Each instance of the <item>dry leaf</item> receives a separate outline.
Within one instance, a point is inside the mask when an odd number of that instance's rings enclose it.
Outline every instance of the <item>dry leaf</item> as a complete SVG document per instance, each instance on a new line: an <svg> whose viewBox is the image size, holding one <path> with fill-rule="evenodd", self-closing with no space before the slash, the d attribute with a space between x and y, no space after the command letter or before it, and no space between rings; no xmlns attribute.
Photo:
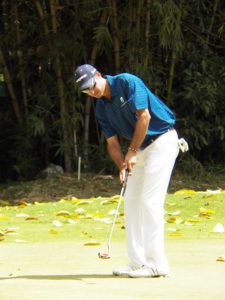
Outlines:
<svg viewBox="0 0 225 300"><path fill-rule="evenodd" d="M225 262L225 255L223 256L218 257L216 261L221 262Z"/></svg>
<svg viewBox="0 0 225 300"><path fill-rule="evenodd" d="M17 214L16 217L25 217L25 218L30 216L28 214L20 213L22 214Z"/></svg>
<svg viewBox="0 0 225 300"><path fill-rule="evenodd" d="M55 229L50 229L48 232L51 234L58 234L58 231Z"/></svg>
<svg viewBox="0 0 225 300"><path fill-rule="evenodd" d="M82 208L76 208L78 209L74 210L75 212L81 215L85 213L85 210Z"/></svg>
<svg viewBox="0 0 225 300"><path fill-rule="evenodd" d="M27 243L27 241L25 240L16 239L15 242L18 243Z"/></svg>
<svg viewBox="0 0 225 300"><path fill-rule="evenodd" d="M24 220L38 220L38 217L33 216L29 216Z"/></svg>
<svg viewBox="0 0 225 300"><path fill-rule="evenodd" d="M174 211L176 212L171 212L167 214L170 216L175 216L180 214L180 211Z"/></svg>
<svg viewBox="0 0 225 300"><path fill-rule="evenodd" d="M56 216L62 216L66 217L72 215L67 211L63 210L58 212L57 211Z"/></svg>
<svg viewBox="0 0 225 300"><path fill-rule="evenodd" d="M51 223L55 226L58 227L62 227L63 225L60 221L56 220L55 220Z"/></svg>
<svg viewBox="0 0 225 300"><path fill-rule="evenodd" d="M101 243L94 241L90 242L88 242L84 243L84 246L100 246L101 244Z"/></svg>
<svg viewBox="0 0 225 300"><path fill-rule="evenodd" d="M225 231L224 227L221 223L217 223L215 227L214 227L212 232L217 233L224 233Z"/></svg>

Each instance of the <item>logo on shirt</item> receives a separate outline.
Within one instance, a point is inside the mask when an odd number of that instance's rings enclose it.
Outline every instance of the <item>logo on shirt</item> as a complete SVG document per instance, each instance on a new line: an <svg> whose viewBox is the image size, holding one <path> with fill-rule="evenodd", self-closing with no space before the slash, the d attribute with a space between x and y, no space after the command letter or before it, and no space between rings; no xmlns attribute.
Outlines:
<svg viewBox="0 0 225 300"><path fill-rule="evenodd" d="M121 98L120 96L121 107L122 107L127 103L122 96Z"/></svg>

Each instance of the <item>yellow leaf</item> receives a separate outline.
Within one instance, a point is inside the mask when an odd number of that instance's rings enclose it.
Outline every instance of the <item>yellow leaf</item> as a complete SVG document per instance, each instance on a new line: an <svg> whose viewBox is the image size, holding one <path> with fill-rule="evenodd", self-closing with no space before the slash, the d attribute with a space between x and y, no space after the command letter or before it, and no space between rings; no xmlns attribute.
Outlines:
<svg viewBox="0 0 225 300"><path fill-rule="evenodd" d="M107 200L101 201L100 204L103 205L107 205L115 203L119 202L118 201L118 199L109 199Z"/></svg>
<svg viewBox="0 0 225 300"><path fill-rule="evenodd" d="M48 232L51 234L58 234L58 231L55 229L50 229Z"/></svg>
<svg viewBox="0 0 225 300"><path fill-rule="evenodd" d="M101 243L94 241L90 242L88 242L84 243L84 246L100 246L101 244Z"/></svg>
<svg viewBox="0 0 225 300"><path fill-rule="evenodd" d="M29 216L24 220L38 220L38 217L33 216Z"/></svg>
<svg viewBox="0 0 225 300"><path fill-rule="evenodd" d="M0 220L9 220L10 218L8 216L0 214Z"/></svg>
<svg viewBox="0 0 225 300"><path fill-rule="evenodd" d="M225 255L223 256L218 257L216 261L221 262L225 262Z"/></svg>
<svg viewBox="0 0 225 300"><path fill-rule="evenodd" d="M58 212L57 211L56 216L65 216L63 217L67 216L70 216L70 213L67 211L63 210Z"/></svg>
<svg viewBox="0 0 225 300"><path fill-rule="evenodd" d="M0 237L5 235L5 232L1 230L0 231Z"/></svg>
<svg viewBox="0 0 225 300"><path fill-rule="evenodd" d="M206 209L202 207L198 210L203 213L213 214L216 212L214 210L210 209Z"/></svg>
<svg viewBox="0 0 225 300"><path fill-rule="evenodd" d="M176 195L192 195L197 193L197 192L193 190L182 189L177 191L173 194Z"/></svg>
<svg viewBox="0 0 225 300"><path fill-rule="evenodd" d="M174 232L169 232L169 236L180 236L183 234L178 230Z"/></svg>
<svg viewBox="0 0 225 300"><path fill-rule="evenodd" d="M215 213L215 211L210 209L200 208L199 211L199 217L205 217L209 218L211 215Z"/></svg>
<svg viewBox="0 0 225 300"><path fill-rule="evenodd" d="M81 200L77 202L77 205L86 205L92 203L92 201L90 200Z"/></svg>
<svg viewBox="0 0 225 300"><path fill-rule="evenodd" d="M176 217L171 217L167 219L166 222L169 223L175 223L176 221Z"/></svg>
<svg viewBox="0 0 225 300"><path fill-rule="evenodd" d="M196 223L201 221L198 219L188 219L187 222L192 223Z"/></svg>

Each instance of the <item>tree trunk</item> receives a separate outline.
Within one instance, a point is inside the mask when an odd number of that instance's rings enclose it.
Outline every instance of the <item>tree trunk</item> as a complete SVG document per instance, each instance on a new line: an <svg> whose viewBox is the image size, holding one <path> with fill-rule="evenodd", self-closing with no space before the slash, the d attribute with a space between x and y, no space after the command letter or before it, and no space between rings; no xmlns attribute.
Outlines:
<svg viewBox="0 0 225 300"><path fill-rule="evenodd" d="M144 56L144 68L147 68L149 64L149 50L150 52L149 45L150 44L149 42L150 36L149 38L150 32L150 10L151 0L147 0L146 9L145 29L145 38L144 47L145 51Z"/></svg>
<svg viewBox="0 0 225 300"><path fill-rule="evenodd" d="M177 58L177 55L179 50L173 44L173 47L171 57L171 63L170 65L169 76L167 88L167 104L172 104L173 100L172 99L173 94L172 92L173 86L174 74L175 66ZM177 18L177 23L180 27L181 17L181 10L180 8Z"/></svg>
<svg viewBox="0 0 225 300"><path fill-rule="evenodd" d="M84 130L84 136L85 154L86 158L87 156L87 150L86 146L88 145L89 139L89 133L90 121L90 117L91 107L95 108L94 107L94 104L92 99L89 97L87 97L85 105L85 111ZM100 45L99 42L96 42L93 47L91 55L91 59L90 63L93 65L95 64L98 53L100 49ZM104 10L103 11L100 20L100 25L106 25L108 20L108 10L106 9ZM99 144L100 142L100 134L98 128L97 122L95 119L97 134Z"/></svg>
<svg viewBox="0 0 225 300"><path fill-rule="evenodd" d="M64 154L65 170L70 173L72 170L71 152L70 149L69 135L67 130L66 121L66 115L67 115L65 99L64 94L64 84L63 84L61 68L60 61L60 55L57 47L55 47L54 52L54 61L56 76L58 89L60 108L60 113L62 130L63 138ZM51 0L50 3L51 16L52 26L52 30L53 34L57 35L57 28L56 7L56 0Z"/></svg>
<svg viewBox="0 0 225 300"><path fill-rule="evenodd" d="M27 118L28 112L28 100L26 86L26 82L25 78L24 67L23 54L21 48L21 38L19 24L20 24L18 16L17 5L15 4L14 3L13 8L15 19L15 23L14 21L16 34L17 46L17 50L19 62L19 75L21 83L23 100L24 107L25 113L25 119Z"/></svg>
<svg viewBox="0 0 225 300"><path fill-rule="evenodd" d="M112 16L111 17L111 24L113 36L114 55L115 67L115 72L118 74L120 71L120 42L118 24L117 9L117 5L116 0L110 0L108 1L111 8L111 12Z"/></svg>
<svg viewBox="0 0 225 300"><path fill-rule="evenodd" d="M10 74L5 60L4 57L2 50L0 48L0 64L1 66L2 64L4 77L7 88L12 101L12 104L15 115L18 122L19 123L21 124L23 119L22 120L22 116L19 105L14 88L12 83Z"/></svg>

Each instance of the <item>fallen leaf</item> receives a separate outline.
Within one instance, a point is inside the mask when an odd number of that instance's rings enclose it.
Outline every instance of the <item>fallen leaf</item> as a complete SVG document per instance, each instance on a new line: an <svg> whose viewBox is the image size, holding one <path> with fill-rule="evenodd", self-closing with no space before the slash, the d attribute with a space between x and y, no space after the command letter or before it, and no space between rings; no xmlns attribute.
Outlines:
<svg viewBox="0 0 225 300"><path fill-rule="evenodd" d="M176 217L172 216L174 217L170 217L165 221L168 223L175 223L176 221Z"/></svg>
<svg viewBox="0 0 225 300"><path fill-rule="evenodd" d="M94 221L99 221L107 224L111 224L112 222L113 221L109 218L100 218L96 217L95 216Z"/></svg>
<svg viewBox="0 0 225 300"><path fill-rule="evenodd" d="M171 212L167 214L170 216L175 216L180 214L180 211L174 211L176 212Z"/></svg>
<svg viewBox="0 0 225 300"><path fill-rule="evenodd" d="M182 189L177 191L173 194L176 195L191 195L196 194L196 191L192 190Z"/></svg>
<svg viewBox="0 0 225 300"><path fill-rule="evenodd" d="M78 209L74 210L75 212L81 215L85 213L85 209L81 208L76 208Z"/></svg>
<svg viewBox="0 0 225 300"><path fill-rule="evenodd" d="M214 227L212 232L217 233L224 233L225 231L224 227L221 223L217 223L215 227Z"/></svg>
<svg viewBox="0 0 225 300"><path fill-rule="evenodd" d="M27 241L25 240L16 239L15 242L18 243L27 243Z"/></svg>
<svg viewBox="0 0 225 300"><path fill-rule="evenodd" d="M58 227L62 227L63 225L60 221L56 220L55 220L51 223L55 226Z"/></svg>
<svg viewBox="0 0 225 300"><path fill-rule="evenodd" d="M101 201L100 204L103 205L107 205L115 203L119 202L118 201L118 199L109 199L107 200Z"/></svg>
<svg viewBox="0 0 225 300"><path fill-rule="evenodd" d="M211 209L200 208L199 211L199 217L209 217L213 214L215 214L215 211Z"/></svg>
<svg viewBox="0 0 225 300"><path fill-rule="evenodd" d="M192 223L196 223L201 221L198 219L187 219L187 222Z"/></svg>
<svg viewBox="0 0 225 300"><path fill-rule="evenodd" d="M58 234L58 231L55 229L50 229L48 232L48 233L53 234Z"/></svg>
<svg viewBox="0 0 225 300"><path fill-rule="evenodd" d="M58 212L57 211L56 216L64 216L64 217L72 215L67 211L63 210Z"/></svg>
<svg viewBox="0 0 225 300"><path fill-rule="evenodd" d="M216 261L221 262L225 262L225 255L223 256L219 256Z"/></svg>
<svg viewBox="0 0 225 300"><path fill-rule="evenodd" d="M24 220L29 220L27 221L32 220L38 220L38 217L33 216L29 216Z"/></svg>
<svg viewBox="0 0 225 300"><path fill-rule="evenodd" d="M5 215L0 214L0 220L9 220L9 217Z"/></svg>
<svg viewBox="0 0 225 300"><path fill-rule="evenodd" d="M178 230L175 228L170 227L166 229L168 230L166 231L171 232L176 232Z"/></svg>
<svg viewBox="0 0 225 300"><path fill-rule="evenodd" d="M81 200L76 203L78 205L86 205L91 203L94 201L88 200Z"/></svg>
<svg viewBox="0 0 225 300"><path fill-rule="evenodd" d="M29 215L27 214L22 213L20 214L16 214L16 217L29 217Z"/></svg>
<svg viewBox="0 0 225 300"><path fill-rule="evenodd" d="M169 232L169 236L181 236L182 235L181 231L177 230L174 232Z"/></svg>
<svg viewBox="0 0 225 300"><path fill-rule="evenodd" d="M88 242L84 243L84 246L100 246L101 244L101 243L94 241L90 242Z"/></svg>
<svg viewBox="0 0 225 300"><path fill-rule="evenodd" d="M78 223L73 220L73 219L69 219L67 220L69 224L75 224Z"/></svg>
<svg viewBox="0 0 225 300"><path fill-rule="evenodd" d="M108 212L108 215L117 215L117 216L121 214L116 210L112 210Z"/></svg>

